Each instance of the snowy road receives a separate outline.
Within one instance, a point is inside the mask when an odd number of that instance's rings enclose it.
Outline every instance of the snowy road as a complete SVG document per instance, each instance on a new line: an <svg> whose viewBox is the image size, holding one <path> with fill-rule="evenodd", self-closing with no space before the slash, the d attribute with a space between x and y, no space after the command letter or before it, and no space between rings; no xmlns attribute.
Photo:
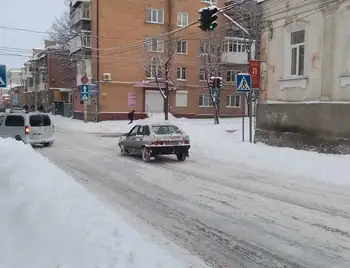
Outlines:
<svg viewBox="0 0 350 268"><path fill-rule="evenodd" d="M256 268L295 268L299 267L312 268L350 268L350 187L333 185L301 178L296 179L283 174L273 174L266 171L252 169L252 167L235 164L234 159L230 166L194 157L183 163L179 163L172 158L165 158L150 164L145 164L139 159L128 157L121 157L116 147L116 139L95 134L70 133L62 131L57 133L57 142L54 147L37 150L73 176L91 191L106 198L112 204L119 204L180 246L203 259L213 267Z"/></svg>

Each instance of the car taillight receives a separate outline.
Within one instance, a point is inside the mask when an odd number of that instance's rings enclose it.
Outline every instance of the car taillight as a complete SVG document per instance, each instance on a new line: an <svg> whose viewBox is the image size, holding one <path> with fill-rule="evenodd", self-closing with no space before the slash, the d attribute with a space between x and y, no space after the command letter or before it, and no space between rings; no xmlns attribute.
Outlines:
<svg viewBox="0 0 350 268"><path fill-rule="evenodd" d="M162 145L165 143L162 141L152 141L152 145Z"/></svg>
<svg viewBox="0 0 350 268"><path fill-rule="evenodd" d="M53 132L55 132L55 128L53 124L52 126L53 130Z"/></svg>
<svg viewBox="0 0 350 268"><path fill-rule="evenodd" d="M25 134L28 135L30 131L29 127L27 126L25 126Z"/></svg>

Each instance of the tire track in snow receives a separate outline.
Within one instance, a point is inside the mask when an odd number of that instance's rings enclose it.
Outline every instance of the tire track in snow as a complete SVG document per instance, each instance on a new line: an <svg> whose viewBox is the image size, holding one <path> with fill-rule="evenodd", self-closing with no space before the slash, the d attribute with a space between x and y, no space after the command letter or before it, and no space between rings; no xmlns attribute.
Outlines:
<svg viewBox="0 0 350 268"><path fill-rule="evenodd" d="M285 268L293 268L306 267L310 268L331 267L336 263L340 267L350 267L347 253L350 243L335 239L339 234L308 224L332 213L338 213L340 220L344 210L339 207L338 211L327 210L323 206L320 211L317 204L324 200L317 199L314 194L310 196L314 201L311 206L314 210L288 202L291 198L279 200L272 194L261 189L263 194L250 184L254 183L263 188L269 185L265 177L264 184L251 174L250 178L244 170L236 170L236 176L232 178L220 169L213 167L212 172L204 170L202 164L194 161L174 164L169 160L162 164L158 162L147 164L133 158L123 158L117 155L114 147L110 147L111 142L99 139L91 140L74 139L63 141L51 152L43 150L42 153L71 173L77 179L83 180L85 185L91 190L107 196L114 200L169 237L178 244L195 254L200 256L214 267ZM288 194L297 197L296 191L283 187ZM327 245L325 239L336 243ZM72 147L79 147L73 153ZM300 234L304 229L307 234ZM338 252L340 247L344 252ZM303 189L296 189L302 193ZM304 194L309 193L304 189Z"/></svg>

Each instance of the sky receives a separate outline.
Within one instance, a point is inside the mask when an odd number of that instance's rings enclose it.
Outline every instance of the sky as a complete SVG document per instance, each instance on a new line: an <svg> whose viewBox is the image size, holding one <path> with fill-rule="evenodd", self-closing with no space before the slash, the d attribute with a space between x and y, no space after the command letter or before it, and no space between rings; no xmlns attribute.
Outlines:
<svg viewBox="0 0 350 268"><path fill-rule="evenodd" d="M0 0L1 7L0 22L0 27L11 27L44 32L48 31L54 19L62 13L67 7L64 3L64 0ZM44 48L44 41L48 36L48 34L41 33L41 34L4 29L0 28L0 65L5 64L7 69L14 68L21 68L24 62L28 60L32 48ZM17 54L15 55L7 55L9 54Z"/></svg>

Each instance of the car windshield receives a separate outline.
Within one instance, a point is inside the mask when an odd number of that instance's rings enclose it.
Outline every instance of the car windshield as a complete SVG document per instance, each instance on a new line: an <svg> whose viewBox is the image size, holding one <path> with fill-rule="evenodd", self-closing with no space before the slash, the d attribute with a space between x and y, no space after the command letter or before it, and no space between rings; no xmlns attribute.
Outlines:
<svg viewBox="0 0 350 268"><path fill-rule="evenodd" d="M172 125L153 125L152 128L153 132L158 135L167 135L176 134L180 134L184 133L176 126Z"/></svg>

